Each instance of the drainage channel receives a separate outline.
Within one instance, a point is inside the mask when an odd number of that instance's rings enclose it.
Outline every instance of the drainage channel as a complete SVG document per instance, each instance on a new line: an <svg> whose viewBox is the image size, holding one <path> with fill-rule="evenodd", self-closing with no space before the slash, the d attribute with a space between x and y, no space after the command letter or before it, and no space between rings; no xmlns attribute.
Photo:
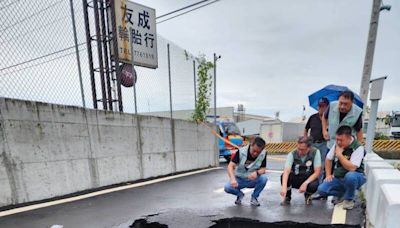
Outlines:
<svg viewBox="0 0 400 228"><path fill-rule="evenodd" d="M274 228L278 227L293 228L315 228L319 227L334 228L362 228L358 225L347 225L343 224L333 225L331 224L325 225L309 223L300 223L287 221L270 223L257 221L258 220L254 220L243 218L227 218L213 221L215 224L208 228ZM168 225L162 224L155 222L149 222L144 219L138 219L129 227L134 228L168 228Z"/></svg>

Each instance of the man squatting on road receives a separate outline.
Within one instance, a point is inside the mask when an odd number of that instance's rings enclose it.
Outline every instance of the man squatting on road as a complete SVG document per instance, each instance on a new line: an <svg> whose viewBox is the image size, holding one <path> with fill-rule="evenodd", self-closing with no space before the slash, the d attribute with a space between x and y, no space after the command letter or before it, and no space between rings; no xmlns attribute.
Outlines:
<svg viewBox="0 0 400 228"><path fill-rule="evenodd" d="M232 194L236 196L235 204L240 205L245 194L240 189L247 188L255 188L252 194L250 203L254 206L260 206L260 203L258 202L258 198L263 189L264 189L267 182L266 169L266 158L265 141L260 137L256 137L250 145L240 148L233 156L227 167L229 179L224 188L225 192Z"/></svg>

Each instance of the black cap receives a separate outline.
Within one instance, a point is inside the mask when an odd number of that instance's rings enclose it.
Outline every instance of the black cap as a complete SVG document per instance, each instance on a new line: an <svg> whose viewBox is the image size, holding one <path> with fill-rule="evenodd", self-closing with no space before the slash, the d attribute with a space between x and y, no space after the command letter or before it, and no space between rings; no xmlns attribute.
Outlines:
<svg viewBox="0 0 400 228"><path fill-rule="evenodd" d="M318 104L325 103L327 105L329 105L329 100L325 97L323 97L318 100Z"/></svg>

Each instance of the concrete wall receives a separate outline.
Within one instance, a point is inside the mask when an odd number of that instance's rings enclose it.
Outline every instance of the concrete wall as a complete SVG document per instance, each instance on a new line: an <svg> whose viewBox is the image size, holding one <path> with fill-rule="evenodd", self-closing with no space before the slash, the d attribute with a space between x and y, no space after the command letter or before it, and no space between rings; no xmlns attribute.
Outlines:
<svg viewBox="0 0 400 228"><path fill-rule="evenodd" d="M250 119L251 120L247 120L240 122L238 122L237 125L241 132L243 136L258 135L260 134L261 123L264 121L260 120Z"/></svg>
<svg viewBox="0 0 400 228"><path fill-rule="evenodd" d="M304 133L305 124L303 123L297 123L283 122L283 135L282 140L283 142L288 141L295 141L297 140L299 136L303 135Z"/></svg>
<svg viewBox="0 0 400 228"><path fill-rule="evenodd" d="M270 121L265 121L261 123L260 130L260 136L268 143L277 143L289 141L295 141L297 140L299 136L303 135L305 124L303 123L283 122L279 120L268 120Z"/></svg>
<svg viewBox="0 0 400 228"><path fill-rule="evenodd" d="M104 111L88 110L75 107L0 98L0 207L5 206L50 198L99 187L184 171L218 165L217 140L205 127L186 121L155 117L142 116Z"/></svg>
<svg viewBox="0 0 400 228"><path fill-rule="evenodd" d="M266 121L266 122L261 124L260 129L260 135L266 142L267 143L273 143L282 142L282 135L283 133L282 122L278 120L274 120L270 121Z"/></svg>

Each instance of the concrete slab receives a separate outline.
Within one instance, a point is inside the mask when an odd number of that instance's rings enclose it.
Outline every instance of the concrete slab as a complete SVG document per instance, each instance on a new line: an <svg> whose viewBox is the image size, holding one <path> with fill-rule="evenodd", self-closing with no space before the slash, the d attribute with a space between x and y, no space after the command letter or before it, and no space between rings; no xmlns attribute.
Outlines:
<svg viewBox="0 0 400 228"><path fill-rule="evenodd" d="M379 211L375 227L384 228L390 228L399 227L400 221L400 194L399 196L400 188L400 184L384 184L381 186L380 195L378 201L378 205Z"/></svg>
<svg viewBox="0 0 400 228"><path fill-rule="evenodd" d="M393 169L373 169L371 173L366 184L366 199L367 211L369 219L372 225L376 225L376 219L380 211L378 208L378 200L380 191L380 187L384 184L396 184L396 183L400 185L400 171Z"/></svg>

